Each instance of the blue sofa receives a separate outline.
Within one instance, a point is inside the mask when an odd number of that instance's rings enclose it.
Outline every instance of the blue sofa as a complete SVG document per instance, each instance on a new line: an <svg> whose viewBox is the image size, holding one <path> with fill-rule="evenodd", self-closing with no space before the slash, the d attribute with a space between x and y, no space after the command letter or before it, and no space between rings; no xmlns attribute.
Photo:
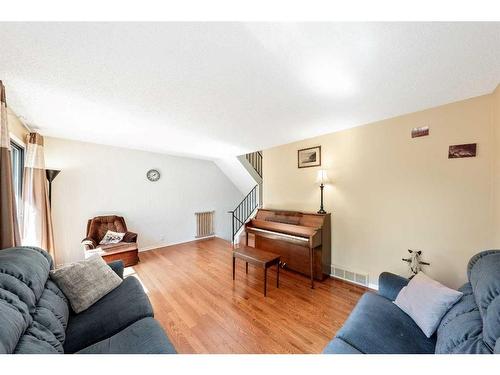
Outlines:
<svg viewBox="0 0 500 375"><path fill-rule="evenodd" d="M0 354L42 354L75 353L87 354L152 353L175 353L175 349L159 324L153 317L153 310L148 298L138 280L133 277L125 278L119 286L86 310L78 314L73 312L65 296L49 277L49 270L53 268L53 261L48 253L38 248L30 247L17 247L0 251ZM123 263L119 261L109 265L123 279Z"/></svg>
<svg viewBox="0 0 500 375"><path fill-rule="evenodd" d="M335 337L324 349L323 353L340 354L456 354L500 354L500 250L486 250L472 257L467 268L468 282L458 289L465 294L448 312L443 318L436 332L431 338L427 338L413 320L393 303L400 290L408 283L408 279L389 273L382 273L379 278L379 294L369 293L364 294L342 328L338 332Z"/></svg>

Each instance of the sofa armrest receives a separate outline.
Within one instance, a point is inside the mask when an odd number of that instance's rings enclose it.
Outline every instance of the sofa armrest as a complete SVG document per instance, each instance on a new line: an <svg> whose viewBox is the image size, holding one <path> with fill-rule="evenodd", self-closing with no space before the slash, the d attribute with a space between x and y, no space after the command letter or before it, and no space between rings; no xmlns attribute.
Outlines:
<svg viewBox="0 0 500 375"><path fill-rule="evenodd" d="M81 242L82 246L84 249L85 250L95 249L97 246L97 244L95 240L90 237L85 237Z"/></svg>
<svg viewBox="0 0 500 375"><path fill-rule="evenodd" d="M129 243L133 243L137 242L137 234L133 232L126 232L125 236L124 236L122 241L125 242Z"/></svg>
<svg viewBox="0 0 500 375"><path fill-rule="evenodd" d="M387 272L382 272L379 277L379 287L378 294L392 301L394 301L402 288L408 284L409 280L405 278L395 274Z"/></svg>
<svg viewBox="0 0 500 375"><path fill-rule="evenodd" d="M337 337L330 341L324 349L322 353L323 354L362 354L364 353L360 351L342 339Z"/></svg>
<svg viewBox="0 0 500 375"><path fill-rule="evenodd" d="M123 261L121 260L118 260L108 263L108 265L119 277L123 279L124 265Z"/></svg>

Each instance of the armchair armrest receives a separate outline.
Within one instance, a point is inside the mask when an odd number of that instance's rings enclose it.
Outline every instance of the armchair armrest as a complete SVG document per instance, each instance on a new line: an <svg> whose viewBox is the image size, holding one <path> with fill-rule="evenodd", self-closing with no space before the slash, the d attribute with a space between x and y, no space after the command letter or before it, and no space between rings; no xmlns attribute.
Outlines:
<svg viewBox="0 0 500 375"><path fill-rule="evenodd" d="M405 278L395 274L387 272L382 272L379 277L379 287L378 294L392 301L394 301L402 288L408 284L409 280Z"/></svg>
<svg viewBox="0 0 500 375"><path fill-rule="evenodd" d="M124 265L124 264L122 260L118 260L116 261L115 261L108 263L108 265L119 277L123 279Z"/></svg>
<svg viewBox="0 0 500 375"><path fill-rule="evenodd" d="M122 241L124 242L131 243L137 242L137 234L133 232L126 232L126 233Z"/></svg>
<svg viewBox="0 0 500 375"><path fill-rule="evenodd" d="M85 237L81 242L82 246L83 246L84 250L95 249L97 246L97 244L95 240L89 237Z"/></svg>

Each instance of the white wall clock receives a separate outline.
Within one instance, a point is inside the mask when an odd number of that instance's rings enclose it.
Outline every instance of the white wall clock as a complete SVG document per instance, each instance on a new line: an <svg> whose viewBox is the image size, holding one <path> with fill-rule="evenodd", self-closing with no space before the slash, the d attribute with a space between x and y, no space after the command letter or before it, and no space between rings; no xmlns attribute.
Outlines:
<svg viewBox="0 0 500 375"><path fill-rule="evenodd" d="M155 182L159 180L160 178L160 173L159 171L155 169L152 169L147 172L147 177L149 181Z"/></svg>

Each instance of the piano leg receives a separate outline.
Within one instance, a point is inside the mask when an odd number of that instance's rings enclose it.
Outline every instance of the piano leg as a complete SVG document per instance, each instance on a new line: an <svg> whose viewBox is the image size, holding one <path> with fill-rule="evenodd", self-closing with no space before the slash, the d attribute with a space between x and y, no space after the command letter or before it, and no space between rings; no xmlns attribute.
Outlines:
<svg viewBox="0 0 500 375"><path fill-rule="evenodd" d="M314 275L313 271L314 257L314 250L311 246L310 249L310 272L311 288L314 289Z"/></svg>
<svg viewBox="0 0 500 375"><path fill-rule="evenodd" d="M264 267L264 295L266 298L267 292L267 267Z"/></svg>

